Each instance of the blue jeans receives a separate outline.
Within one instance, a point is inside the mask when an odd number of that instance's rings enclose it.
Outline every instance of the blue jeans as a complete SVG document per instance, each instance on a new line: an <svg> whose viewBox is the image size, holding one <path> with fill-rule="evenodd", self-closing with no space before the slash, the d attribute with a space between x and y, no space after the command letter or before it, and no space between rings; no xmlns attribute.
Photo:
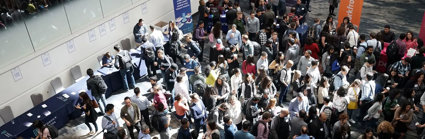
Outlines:
<svg viewBox="0 0 425 139"><path fill-rule="evenodd" d="M100 95L102 96L94 96L94 97L99 105L99 109L100 109L102 113L105 113L104 109L106 106L107 102L106 101L105 94ZM103 107L101 107L99 102L101 102L98 100L101 100L103 104Z"/></svg>
<svg viewBox="0 0 425 139"><path fill-rule="evenodd" d="M134 88L135 86L135 80L133 74L134 70L132 66L130 69L121 69L119 70L122 78L123 86L124 88L122 89L127 90L129 89L128 81L127 83L127 78L130 78L130 82L131 82L130 88Z"/></svg>
<svg viewBox="0 0 425 139"><path fill-rule="evenodd" d="M286 101L286 96L289 88L289 84L288 86L282 85L281 84L281 88L280 92L278 105L280 105L284 102Z"/></svg>

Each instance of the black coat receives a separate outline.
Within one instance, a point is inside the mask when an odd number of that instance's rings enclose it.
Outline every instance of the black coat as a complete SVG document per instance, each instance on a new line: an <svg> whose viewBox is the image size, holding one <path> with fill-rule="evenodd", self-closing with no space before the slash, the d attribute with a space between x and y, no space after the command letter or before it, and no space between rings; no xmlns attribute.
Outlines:
<svg viewBox="0 0 425 139"><path fill-rule="evenodd" d="M317 139L327 139L327 138L324 126L322 122L321 122L319 118L317 118L313 120L314 121L308 124L308 128L310 135L316 138ZM328 125L326 129L328 130L328 135L330 135L330 129L329 131L330 127Z"/></svg>

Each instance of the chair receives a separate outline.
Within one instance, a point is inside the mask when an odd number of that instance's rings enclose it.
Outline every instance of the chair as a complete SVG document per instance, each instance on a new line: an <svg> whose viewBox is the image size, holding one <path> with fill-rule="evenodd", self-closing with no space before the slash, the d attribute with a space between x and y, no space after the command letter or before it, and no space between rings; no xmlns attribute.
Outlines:
<svg viewBox="0 0 425 139"><path fill-rule="evenodd" d="M79 82L77 81L79 80L83 77L82 74L81 69L79 65L76 66L70 69L71 74L73 78L75 81L75 82Z"/></svg>
<svg viewBox="0 0 425 139"><path fill-rule="evenodd" d="M64 90L64 88L60 77L56 77L55 79L50 82L51 86L52 86L53 90L56 94Z"/></svg>
<svg viewBox="0 0 425 139"><path fill-rule="evenodd" d="M30 96L33 104L35 106L43 102L43 98L42 94L33 94Z"/></svg>
<svg viewBox="0 0 425 139"><path fill-rule="evenodd" d="M99 56L98 55L97 59L100 65L102 66L102 62L103 54Z"/></svg>
<svg viewBox="0 0 425 139"><path fill-rule="evenodd" d="M121 45L123 50L130 50L131 49L131 45L130 40L131 39L127 38L123 40L121 40Z"/></svg>
<svg viewBox="0 0 425 139"><path fill-rule="evenodd" d="M4 108L0 110L0 116L4 123L6 123L12 120L13 120L14 117L10 106L8 106L4 107Z"/></svg>

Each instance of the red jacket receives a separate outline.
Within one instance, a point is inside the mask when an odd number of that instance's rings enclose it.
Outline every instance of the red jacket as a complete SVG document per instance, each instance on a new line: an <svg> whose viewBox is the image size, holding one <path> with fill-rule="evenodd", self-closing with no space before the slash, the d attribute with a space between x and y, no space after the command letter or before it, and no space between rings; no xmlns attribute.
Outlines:
<svg viewBox="0 0 425 139"><path fill-rule="evenodd" d="M304 53L306 50L310 50L312 52L311 56L316 59L319 59L318 55L320 51L318 45L315 43L313 43L310 45L305 44L304 49Z"/></svg>

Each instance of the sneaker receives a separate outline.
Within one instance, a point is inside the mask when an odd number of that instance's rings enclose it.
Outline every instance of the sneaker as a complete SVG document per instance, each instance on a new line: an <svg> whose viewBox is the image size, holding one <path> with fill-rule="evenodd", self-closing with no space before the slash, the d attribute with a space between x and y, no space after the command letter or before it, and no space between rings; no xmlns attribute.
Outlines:
<svg viewBox="0 0 425 139"><path fill-rule="evenodd" d="M350 119L349 122L355 124L356 122L352 119Z"/></svg>

